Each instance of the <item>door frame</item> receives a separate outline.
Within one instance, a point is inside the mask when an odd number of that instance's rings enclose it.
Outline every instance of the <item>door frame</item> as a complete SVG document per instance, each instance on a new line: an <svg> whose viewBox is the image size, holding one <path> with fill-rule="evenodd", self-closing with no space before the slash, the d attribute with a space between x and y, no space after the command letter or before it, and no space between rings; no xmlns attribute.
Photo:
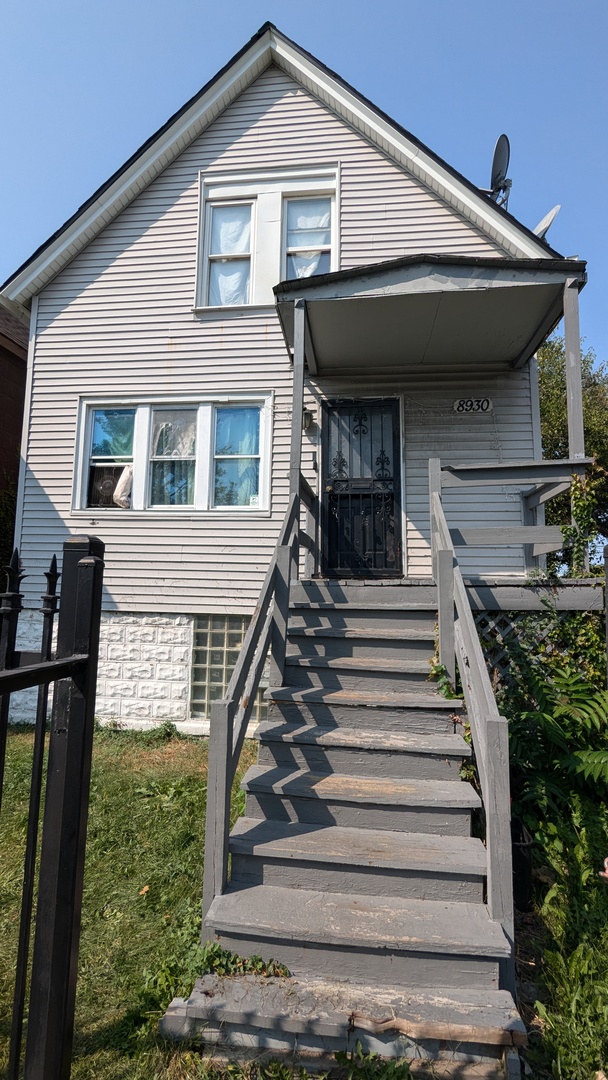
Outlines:
<svg viewBox="0 0 608 1080"><path fill-rule="evenodd" d="M376 394L371 396L359 395L336 395L321 401L320 417L319 464L319 516L318 577L380 580L385 577L395 581L404 577L406 572L406 558L407 522L405 508L405 455L404 410L403 393L391 393L380 395ZM395 500L400 504L396 508L395 519L400 530L399 547L399 570L370 572L330 568L329 563L327 516L328 508L324 488L328 449L328 415L330 410L343 406L347 407L359 404L371 406L389 402L396 404L395 415L397 430L393 435L393 443L398 449L399 482L395 487Z"/></svg>

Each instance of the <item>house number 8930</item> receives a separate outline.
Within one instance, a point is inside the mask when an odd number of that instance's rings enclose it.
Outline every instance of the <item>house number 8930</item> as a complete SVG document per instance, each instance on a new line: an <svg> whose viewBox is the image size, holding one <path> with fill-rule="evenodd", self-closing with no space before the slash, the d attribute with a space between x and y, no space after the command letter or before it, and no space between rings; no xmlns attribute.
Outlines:
<svg viewBox="0 0 608 1080"><path fill-rule="evenodd" d="M455 401L453 407L454 411L458 413L489 413L493 412L493 404L490 398L485 397L483 398L462 398Z"/></svg>

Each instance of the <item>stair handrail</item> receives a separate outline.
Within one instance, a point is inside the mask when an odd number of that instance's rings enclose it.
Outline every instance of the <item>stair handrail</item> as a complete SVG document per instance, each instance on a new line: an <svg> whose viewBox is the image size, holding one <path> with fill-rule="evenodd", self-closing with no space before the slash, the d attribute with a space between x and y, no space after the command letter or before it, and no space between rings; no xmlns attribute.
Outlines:
<svg viewBox="0 0 608 1080"><path fill-rule="evenodd" d="M281 684L285 656L290 580L298 575L300 494L292 493L277 542L237 662L224 697L210 706L210 724L203 894L203 919L215 896L224 892L227 882L231 792L242 747L269 651L271 655L271 684Z"/></svg>
<svg viewBox="0 0 608 1080"><path fill-rule="evenodd" d="M440 629L451 623L452 664L445 666L455 672L454 659L457 663L466 705L485 815L487 868L487 904L490 918L500 923L511 947L511 955L502 967L501 980L503 987L514 992L515 986L513 940L514 932L509 765L508 720L499 714L476 628L461 569L458 563L439 492L432 489L430 501L432 545L437 585ZM451 659L445 654L446 642L444 634L443 645L445 660Z"/></svg>

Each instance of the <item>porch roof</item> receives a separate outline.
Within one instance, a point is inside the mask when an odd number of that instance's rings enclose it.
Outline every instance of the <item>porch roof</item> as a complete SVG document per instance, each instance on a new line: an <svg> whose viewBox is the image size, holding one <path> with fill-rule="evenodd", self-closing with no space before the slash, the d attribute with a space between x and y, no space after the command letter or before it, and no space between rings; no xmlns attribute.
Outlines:
<svg viewBox="0 0 608 1080"><path fill-rule="evenodd" d="M586 281L585 262L563 259L509 259L424 254L302 279L284 281L274 288L276 303L287 346L294 347L294 300L303 299L306 309L305 355L310 373L322 375L398 374L405 371L523 366L563 316L564 288L570 281L579 291Z"/></svg>

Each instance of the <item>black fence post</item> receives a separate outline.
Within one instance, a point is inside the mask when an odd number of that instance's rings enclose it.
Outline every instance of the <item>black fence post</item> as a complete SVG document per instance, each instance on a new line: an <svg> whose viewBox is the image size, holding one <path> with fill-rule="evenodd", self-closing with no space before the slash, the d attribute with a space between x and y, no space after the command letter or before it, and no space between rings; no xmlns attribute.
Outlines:
<svg viewBox="0 0 608 1080"><path fill-rule="evenodd" d="M21 1049L31 925L40 804L44 757L44 749L48 699L48 682L38 688L27 833L24 866L22 897L9 1053L8 1080L18 1080L20 1068ZM58 573L56 556L53 555L49 568L45 573L47 580L47 591L42 597L43 627L42 631L40 661L51 660L52 650L53 626L59 598L57 592Z"/></svg>
<svg viewBox="0 0 608 1080"><path fill-rule="evenodd" d="M22 595L20 591L20 585L24 576L21 572L18 548L15 548L9 564L5 569L7 574L7 591L0 595L0 670L11 669L15 664L15 648L19 615L22 609ZM2 798L10 701L10 695L6 694L0 698L0 810L2 803Z"/></svg>
<svg viewBox="0 0 608 1080"><path fill-rule="evenodd" d="M94 719L104 545L95 537L76 537L65 541L56 659L66 658L76 652L91 657L81 673L55 683L49 750L37 910L24 1073L24 1080L68 1080L70 1074L78 953Z"/></svg>

